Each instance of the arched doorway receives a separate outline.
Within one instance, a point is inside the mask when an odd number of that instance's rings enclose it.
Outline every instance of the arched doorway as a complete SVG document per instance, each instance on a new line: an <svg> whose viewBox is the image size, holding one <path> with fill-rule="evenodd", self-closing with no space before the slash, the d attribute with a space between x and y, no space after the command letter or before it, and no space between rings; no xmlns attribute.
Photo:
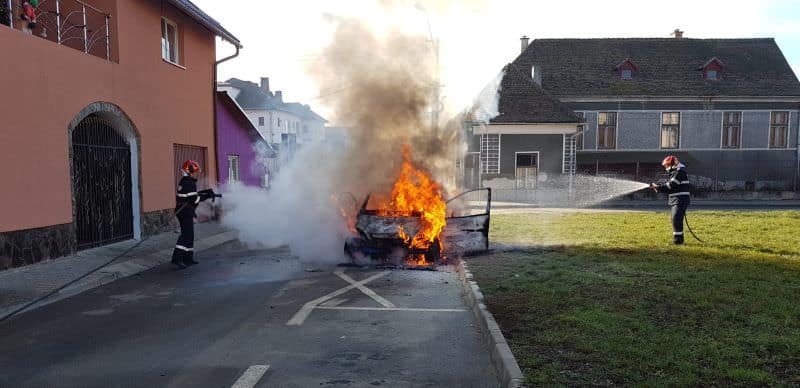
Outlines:
<svg viewBox="0 0 800 388"><path fill-rule="evenodd" d="M73 193L74 222L78 249L84 249L133 238L140 238L140 208L138 180L138 139L131 123L118 107L105 103L95 103L83 110L73 121L70 126L72 187Z"/></svg>

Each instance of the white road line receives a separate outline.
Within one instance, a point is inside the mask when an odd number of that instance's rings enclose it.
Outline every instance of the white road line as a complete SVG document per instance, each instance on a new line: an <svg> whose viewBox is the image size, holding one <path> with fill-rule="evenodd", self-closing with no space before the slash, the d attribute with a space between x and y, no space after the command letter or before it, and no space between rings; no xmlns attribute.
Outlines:
<svg viewBox="0 0 800 388"><path fill-rule="evenodd" d="M422 312L465 312L468 310L462 309L447 309L425 308L406 308L398 307L390 308L368 307L337 306L319 306L315 309L328 310L350 310L373 311L399 311Z"/></svg>
<svg viewBox="0 0 800 388"><path fill-rule="evenodd" d="M268 370L271 367L268 365L253 365L248 367L235 383L230 388L253 388L260 380Z"/></svg>
<svg viewBox="0 0 800 388"><path fill-rule="evenodd" d="M396 307L395 305L386 299L374 292L374 291L363 285L358 284L354 279L345 274L340 270L333 272L341 278L347 282L351 284L356 286L359 290L383 306L387 308L392 308Z"/></svg>
<svg viewBox="0 0 800 388"><path fill-rule="evenodd" d="M359 284L363 285L383 276L387 275L391 271L385 271L358 282L332 292L326 295L306 303L301 308L286 324L288 326L301 326L314 308L328 300L343 294L355 288Z"/></svg>

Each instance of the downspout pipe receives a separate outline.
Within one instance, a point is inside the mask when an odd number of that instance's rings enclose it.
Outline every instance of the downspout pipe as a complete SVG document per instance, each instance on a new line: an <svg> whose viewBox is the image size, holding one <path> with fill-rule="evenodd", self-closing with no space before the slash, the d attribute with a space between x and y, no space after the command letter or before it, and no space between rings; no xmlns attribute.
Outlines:
<svg viewBox="0 0 800 388"><path fill-rule="evenodd" d="M212 160L214 161L217 172L216 178L217 182L218 186L220 173L218 170L220 167L218 157L218 120L216 106L217 108L217 97L216 97L218 78L218 66L223 63L238 57L242 46L239 42L228 41L224 39L223 40L234 45L236 52L231 55L216 61L214 65L212 88L212 109L213 115L214 137L213 141L214 147L214 154Z"/></svg>
<svg viewBox="0 0 800 388"><path fill-rule="evenodd" d="M794 186L795 196L797 196L797 193L800 188L800 103L798 103L798 109L795 114L795 126L797 131L796 136L796 169L794 182Z"/></svg>

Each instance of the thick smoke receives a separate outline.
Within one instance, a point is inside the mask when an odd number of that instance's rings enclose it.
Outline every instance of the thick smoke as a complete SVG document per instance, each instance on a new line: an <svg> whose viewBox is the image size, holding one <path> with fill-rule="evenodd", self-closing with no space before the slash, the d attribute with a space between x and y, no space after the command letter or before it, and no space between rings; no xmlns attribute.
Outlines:
<svg viewBox="0 0 800 388"><path fill-rule="evenodd" d="M294 254L307 261L339 260L347 230L340 208L343 203L350 210L362 199L369 193L389 193L397 176L402 159L402 144L410 144L412 151L412 160L417 166L427 170L448 189L452 191L455 173L455 161L462 149L459 137L460 126L452 123L441 126L432 122L429 111L436 86L430 43L424 35L415 36L393 33L384 38L375 37L364 24L352 19L332 19L337 28L331 44L324 49L319 61L308 68L308 74L318 82L320 90L337 90L335 94L325 100L335 113L329 120L347 128L347 142L344 147L325 144L303 145L290 161L282 166L269 191L236 186L227 188L224 224L239 231L241 241L267 246L289 245Z"/></svg>

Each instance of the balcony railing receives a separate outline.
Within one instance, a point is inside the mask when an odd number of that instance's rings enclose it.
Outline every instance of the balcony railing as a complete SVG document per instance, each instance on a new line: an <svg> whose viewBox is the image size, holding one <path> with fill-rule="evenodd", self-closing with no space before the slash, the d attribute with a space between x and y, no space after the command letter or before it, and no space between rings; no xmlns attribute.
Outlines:
<svg viewBox="0 0 800 388"><path fill-rule="evenodd" d="M111 47L110 14L80 0L41 0L36 10L36 24L33 29L29 28L30 22L20 17L24 13L23 0L0 0L4 3L0 5L0 23L15 29L19 29L40 37L84 52L111 61L114 54Z"/></svg>

